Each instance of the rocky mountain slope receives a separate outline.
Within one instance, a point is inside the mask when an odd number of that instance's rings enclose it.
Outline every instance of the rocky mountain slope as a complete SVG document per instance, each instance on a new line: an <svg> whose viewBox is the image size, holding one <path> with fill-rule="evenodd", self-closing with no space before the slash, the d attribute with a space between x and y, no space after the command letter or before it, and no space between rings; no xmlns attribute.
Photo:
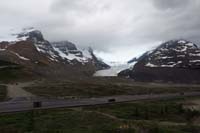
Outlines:
<svg viewBox="0 0 200 133"><path fill-rule="evenodd" d="M62 41L58 42L54 42L50 43L54 46L54 49L64 58L66 58L75 62L92 62L95 67L96 70L101 70L110 68L110 66L105 63L99 58L95 55L92 48L90 47L89 47L86 49L82 50L78 50L76 46L72 43L68 41Z"/></svg>
<svg viewBox="0 0 200 133"><path fill-rule="evenodd" d="M30 72L41 76L54 77L61 77L81 75L88 76L92 75L95 71L100 69L104 69L104 66L96 66L97 58L94 59L94 55L87 51L88 55L84 55L82 51L78 50L75 45L67 41L50 43L49 41L45 40L42 34L39 30L35 30L34 28L24 29L22 32L16 34L12 34L8 40L2 40L1 38L0 45L0 60L12 63L21 66Z"/></svg>
<svg viewBox="0 0 200 133"><path fill-rule="evenodd" d="M184 40L172 40L162 44L154 50L150 51L147 52L138 59L138 61L135 66L131 69L127 69L123 71L118 74L119 76L128 77L135 79L137 81L155 81L182 82L187 83L196 82L200 82L200 48L195 44L191 42Z"/></svg>

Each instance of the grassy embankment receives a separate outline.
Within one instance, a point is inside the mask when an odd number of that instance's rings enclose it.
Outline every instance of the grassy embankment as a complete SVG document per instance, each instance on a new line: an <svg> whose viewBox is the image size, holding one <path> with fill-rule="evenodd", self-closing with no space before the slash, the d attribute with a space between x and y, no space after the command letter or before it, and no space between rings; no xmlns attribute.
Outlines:
<svg viewBox="0 0 200 133"><path fill-rule="evenodd" d="M39 83L33 86L24 88L28 91L36 95L47 97L63 97L67 96L86 97L98 97L102 96L121 95L130 95L141 94L162 93L166 93L183 92L196 91L200 91L200 86L195 86L169 85L155 85L140 83L126 83L114 82L110 81L104 82L97 81L93 80L95 81L77 81L53 82L49 82Z"/></svg>
<svg viewBox="0 0 200 133"><path fill-rule="evenodd" d="M6 98L7 93L6 86L0 85L0 101L4 101Z"/></svg>
<svg viewBox="0 0 200 133"><path fill-rule="evenodd" d="M59 109L38 111L34 111L21 113L11 114L0 114L0 132L2 133L7 132L11 133L20 132L20 133L27 132L59 132L82 133L115 133L119 132L126 133L137 133L141 132L150 133L198 133L200 130L199 123L194 122L200 118L200 112L187 109L183 107L184 103L184 100L177 101L144 102L126 103L122 104L110 105L82 108L70 109Z"/></svg>

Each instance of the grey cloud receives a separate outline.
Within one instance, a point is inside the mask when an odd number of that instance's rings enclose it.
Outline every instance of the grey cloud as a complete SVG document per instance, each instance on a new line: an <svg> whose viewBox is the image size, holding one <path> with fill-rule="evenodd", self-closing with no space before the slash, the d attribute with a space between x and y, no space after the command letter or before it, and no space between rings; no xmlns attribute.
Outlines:
<svg viewBox="0 0 200 133"><path fill-rule="evenodd" d="M163 10L168 9L177 9L189 6L190 3L194 1L192 0L154 0L154 3L156 7Z"/></svg>
<svg viewBox="0 0 200 133"><path fill-rule="evenodd" d="M51 10L52 12L57 13L62 13L72 15L77 15L81 17L81 15L91 15L97 12L97 11L101 11L106 10L109 8L109 5L103 2L101 2L98 0L72 0L74 1L70 0L57 0L56 2L55 0L53 4L52 2Z"/></svg>
<svg viewBox="0 0 200 133"><path fill-rule="evenodd" d="M51 41L66 40L72 41L80 47L92 46L97 51L102 52L110 52L110 56L121 59L126 55L126 59L132 58L134 56L153 46L157 42L170 40L173 39L184 38L193 41L198 44L200 44L200 0L122 0L47 0L6 0L6 2L0 1L0 14L1 18L0 25L0 37L7 28L29 26L33 26L41 30L44 34L45 38ZM122 57L118 56L122 53ZM128 57L127 53L130 53Z"/></svg>

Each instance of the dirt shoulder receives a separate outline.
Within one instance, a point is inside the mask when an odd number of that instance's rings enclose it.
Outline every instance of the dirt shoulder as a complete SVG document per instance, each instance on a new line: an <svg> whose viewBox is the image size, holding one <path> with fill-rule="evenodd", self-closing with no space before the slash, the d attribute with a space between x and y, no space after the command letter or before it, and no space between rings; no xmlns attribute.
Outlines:
<svg viewBox="0 0 200 133"><path fill-rule="evenodd" d="M33 82L26 82L24 83L19 83L11 84L7 84L7 97L10 98L26 97L34 97L34 95L29 92L26 91L22 88L25 87L29 86L33 84Z"/></svg>

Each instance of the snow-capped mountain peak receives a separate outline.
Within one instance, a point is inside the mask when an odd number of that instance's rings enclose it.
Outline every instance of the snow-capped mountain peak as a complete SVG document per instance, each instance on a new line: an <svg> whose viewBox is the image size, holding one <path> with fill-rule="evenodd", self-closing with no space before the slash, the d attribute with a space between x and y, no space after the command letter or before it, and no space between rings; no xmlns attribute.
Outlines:
<svg viewBox="0 0 200 133"><path fill-rule="evenodd" d="M0 38L0 42L10 42L12 44L19 41L26 41L28 39L38 39L36 40L40 41L38 40L43 41L43 37L41 32L32 27L28 27L30 28L25 28L21 30L15 29L9 30L11 31L7 34L1 35Z"/></svg>
<svg viewBox="0 0 200 133"><path fill-rule="evenodd" d="M145 56L146 58L146 67L185 67L190 66L195 64L193 63L191 63L195 60L199 59L200 55L200 50L197 45L191 42L184 40L171 40L159 46L159 47L149 54ZM198 65L197 62L196 65ZM200 64L200 59L199 62Z"/></svg>
<svg viewBox="0 0 200 133"><path fill-rule="evenodd" d="M200 66L200 48L195 44L191 42L186 40L181 39L179 40L173 40L166 42L162 44L151 52L147 52L140 57L134 67L134 68L125 70L120 72L118 75L119 76L125 77L132 78L137 81L160 82L164 81L165 82L175 82L186 83L199 82L200 80L199 76L200 70L199 72Z"/></svg>
<svg viewBox="0 0 200 133"><path fill-rule="evenodd" d="M80 50L79 51L73 43L66 41L55 42L51 43L44 39L44 38L41 31L37 30L36 29L31 27L32 28L25 28L21 31L17 33L12 34L9 36L13 38L10 40L2 40L9 43L6 45L12 45L22 41L28 41L32 42L38 52L46 55L52 61L58 62L60 61L64 63L69 62L70 64L75 61L75 62L84 64L90 61L89 60L86 56L85 58L83 54ZM9 46L6 46L2 49L5 49Z"/></svg>
<svg viewBox="0 0 200 133"><path fill-rule="evenodd" d="M61 41L59 42L53 42L51 43L54 48L54 49L59 55L61 57L64 59L66 59L70 61L76 60L77 61L84 63L86 63L90 61L90 58L88 58L85 56L84 55L82 51L77 49L77 47L75 46L76 45L68 41Z"/></svg>
<svg viewBox="0 0 200 133"><path fill-rule="evenodd" d="M1 60L21 65L39 73L46 75L52 73L63 75L67 75L65 71L77 73L82 72L83 74L90 75L97 70L108 68L109 66L97 58L91 49L83 50L79 50L76 45L68 41L64 41L56 42L51 43L44 38L42 32L33 28L26 28L17 33L14 29L10 35L9 33L8 39L0 37L0 60Z"/></svg>
<svg viewBox="0 0 200 133"><path fill-rule="evenodd" d="M32 28L25 28L22 30L23 31L17 34L17 38L25 38L36 42L37 41L44 41L44 39L41 31L34 29L36 28L30 27Z"/></svg>

